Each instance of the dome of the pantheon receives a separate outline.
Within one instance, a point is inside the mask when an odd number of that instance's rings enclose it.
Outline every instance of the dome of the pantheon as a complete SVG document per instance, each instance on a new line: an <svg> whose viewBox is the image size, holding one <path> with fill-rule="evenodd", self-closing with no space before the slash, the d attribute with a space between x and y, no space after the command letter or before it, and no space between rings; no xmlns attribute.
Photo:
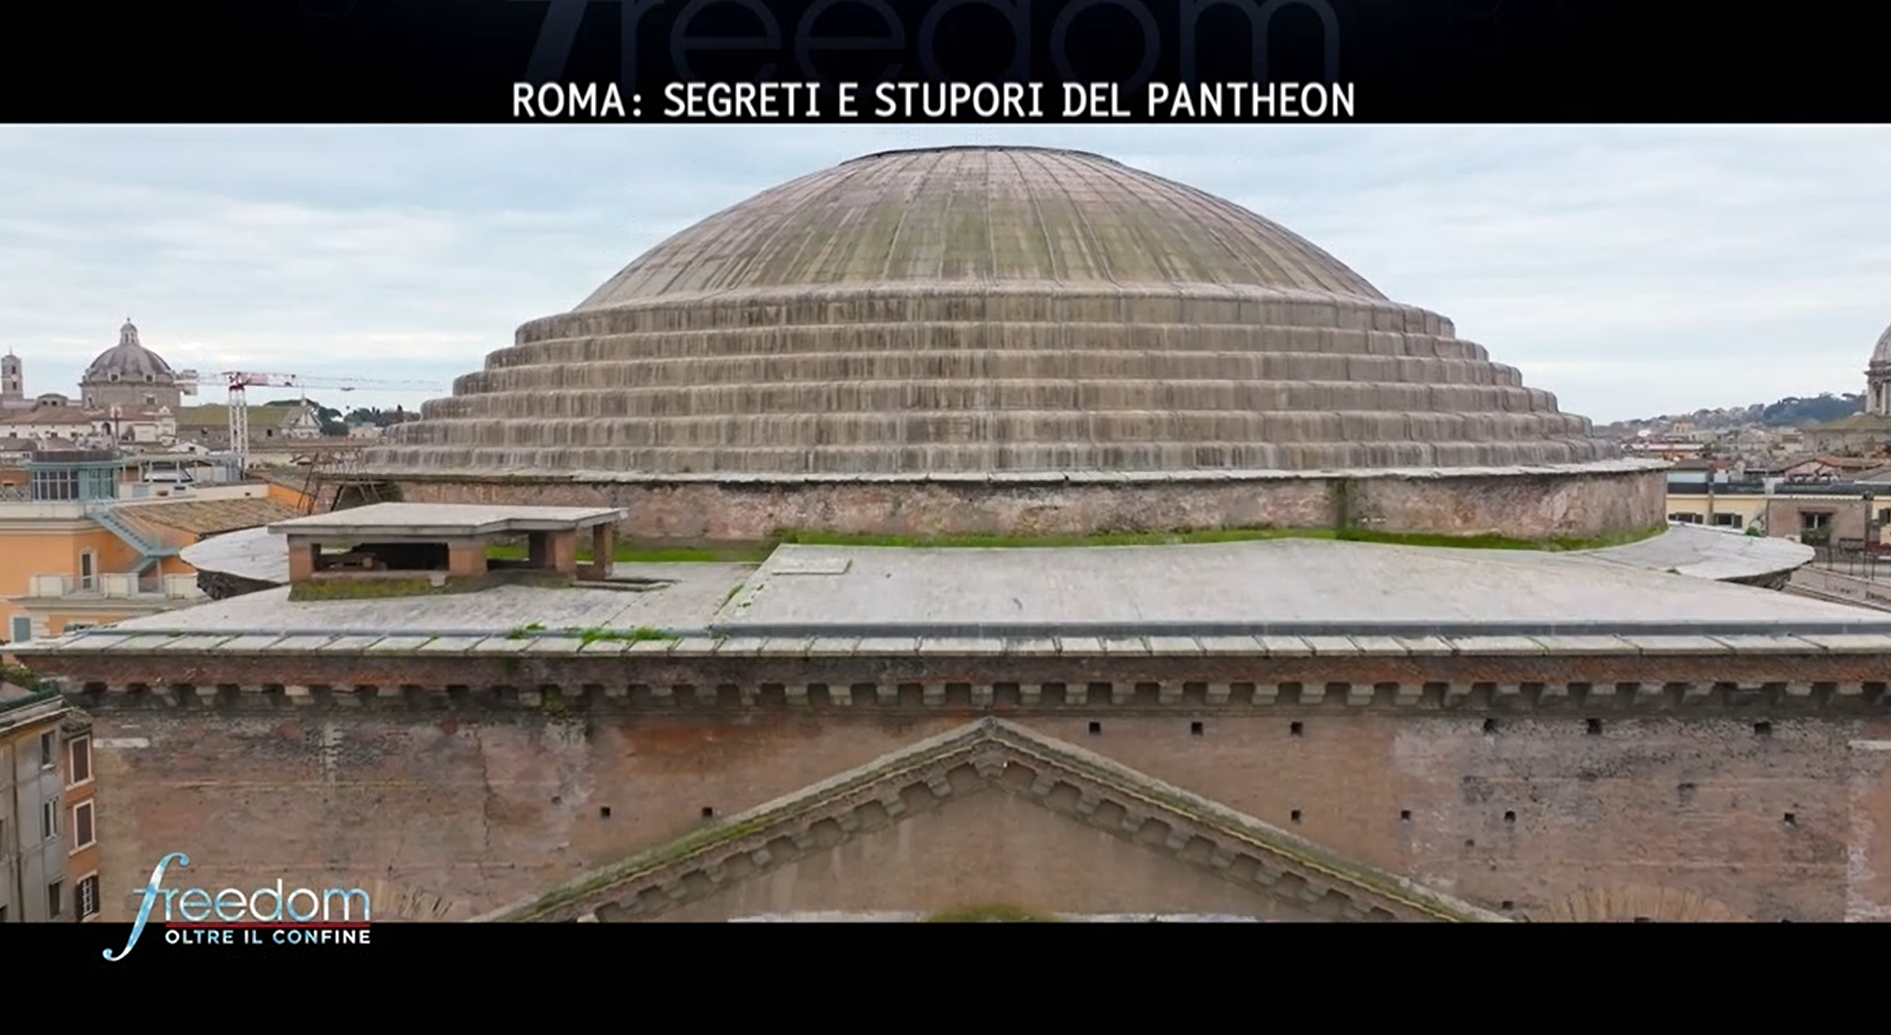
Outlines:
<svg viewBox="0 0 1891 1035"><path fill-rule="evenodd" d="M1617 449L1477 345L1457 338L1448 318L1389 300L1360 275L1307 240L1230 202L1092 154L1028 148L941 148L869 155L779 186L700 222L643 254L568 313L524 324L511 347L500 350L369 456L368 466L390 474L455 471L822 475L972 472L1122 472L1558 465L1614 458Z"/></svg>

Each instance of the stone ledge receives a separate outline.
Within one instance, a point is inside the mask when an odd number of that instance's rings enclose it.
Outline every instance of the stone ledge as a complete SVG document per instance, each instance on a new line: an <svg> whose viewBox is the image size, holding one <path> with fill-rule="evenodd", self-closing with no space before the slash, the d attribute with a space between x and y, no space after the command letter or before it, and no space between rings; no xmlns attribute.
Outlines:
<svg viewBox="0 0 1891 1035"><path fill-rule="evenodd" d="M1140 472L1053 471L898 473L813 473L797 474L758 472L701 473L647 473L600 470L569 471L408 468L394 466L366 467L363 475L409 482L511 481L520 483L713 484L746 485L855 484L877 485L908 484L974 485L1157 484L1332 481L1339 480L1427 480L1628 474L1664 470L1671 466L1662 460L1625 459L1554 465L1527 465L1496 467L1439 467L1314 470L1254 470L1216 469Z"/></svg>
<svg viewBox="0 0 1891 1035"><path fill-rule="evenodd" d="M88 711L159 710L239 712L378 711L426 712L484 710L538 714L550 719L645 711L707 714L789 711L863 716L878 713L1153 715L1251 717L1260 713L1595 717L1624 713L1708 717L1731 713L1891 714L1891 694L1884 682L1804 683L1655 682L1587 683L1167 683L1155 682L818 684L778 682L738 684L592 685L577 687L496 685L349 685L88 683L67 691L68 700Z"/></svg>
<svg viewBox="0 0 1891 1035"><path fill-rule="evenodd" d="M525 633L346 630L300 631L90 630L59 640L20 645L12 651L21 658L119 658L157 654L240 659L253 656L374 654L382 658L482 655L662 653L675 659L785 654L859 658L1007 656L1119 657L1127 653L1157 658L1424 657L1709 655L1891 656L1891 622L1864 621L1838 625L1751 624L1693 628L1687 624L1610 626L1574 623L1549 631L1537 626L1480 623L1424 628L1366 623L1291 623L1274 626L1194 622L1173 627L1151 622L1137 628L1108 625L956 626L942 624L876 627L733 624L720 629L681 631L649 640L586 637L553 631Z"/></svg>

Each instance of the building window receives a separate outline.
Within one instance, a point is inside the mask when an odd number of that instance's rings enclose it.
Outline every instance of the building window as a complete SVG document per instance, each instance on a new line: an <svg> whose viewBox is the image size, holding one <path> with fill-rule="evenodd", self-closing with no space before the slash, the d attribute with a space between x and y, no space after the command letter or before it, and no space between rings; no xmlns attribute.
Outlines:
<svg viewBox="0 0 1891 1035"><path fill-rule="evenodd" d="M90 800L73 806L73 850L79 850L91 847L96 843L94 823L94 805Z"/></svg>
<svg viewBox="0 0 1891 1035"><path fill-rule="evenodd" d="M89 782L92 778L92 758L89 736L81 736L68 741L69 769L70 785L79 785Z"/></svg>
<svg viewBox="0 0 1891 1035"><path fill-rule="evenodd" d="M1877 512L1875 523L1881 526L1891 526L1891 508L1881 508Z"/></svg>
<svg viewBox="0 0 1891 1035"><path fill-rule="evenodd" d="M148 394L144 396L144 403L148 406L156 406L156 395Z"/></svg>
<svg viewBox="0 0 1891 1035"><path fill-rule="evenodd" d="M41 838L42 842L54 839L58 836L57 814L59 802L56 796L42 803L41 820L42 833Z"/></svg>
<svg viewBox="0 0 1891 1035"><path fill-rule="evenodd" d="M1832 514L1828 512L1803 512L1801 516L1801 531L1816 531L1830 529Z"/></svg>
<svg viewBox="0 0 1891 1035"><path fill-rule="evenodd" d="M63 915L64 899L64 886L62 881L53 881L47 885L47 908L49 919L56 919Z"/></svg>
<svg viewBox="0 0 1891 1035"><path fill-rule="evenodd" d="M1701 514L1693 512L1677 512L1668 515L1668 520L1672 522L1695 524L1700 524L1704 522Z"/></svg>
<svg viewBox="0 0 1891 1035"><path fill-rule="evenodd" d="M31 641L33 637L32 626L32 619L28 616L13 616L11 620L11 642L20 643Z"/></svg>
<svg viewBox="0 0 1891 1035"><path fill-rule="evenodd" d="M79 920L84 921L99 914L99 877L95 874L82 878L75 887L75 903Z"/></svg>
<svg viewBox="0 0 1891 1035"><path fill-rule="evenodd" d="M39 763L42 770L54 769L57 765L56 740L56 733L48 731L39 737Z"/></svg>
<svg viewBox="0 0 1891 1035"><path fill-rule="evenodd" d="M1715 513L1712 524L1717 527L1733 528L1737 529L1743 526L1743 518L1739 514Z"/></svg>

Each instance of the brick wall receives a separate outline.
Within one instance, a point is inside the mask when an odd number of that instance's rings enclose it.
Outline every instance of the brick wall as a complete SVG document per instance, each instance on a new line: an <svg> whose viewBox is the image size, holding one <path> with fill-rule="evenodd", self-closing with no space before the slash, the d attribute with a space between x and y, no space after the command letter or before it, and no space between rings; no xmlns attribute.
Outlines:
<svg viewBox="0 0 1891 1035"><path fill-rule="evenodd" d="M1850 713L1786 712L1708 704L1695 713L1514 714L1397 712L1391 709L1115 707L1093 696L1091 705L1019 710L1012 719L1354 856L1494 909L1548 916L1585 895L1648 887L1750 919L1807 921L1891 918L1890 720L1880 706ZM744 811L966 721L946 711L861 704L849 710L594 713L566 717L468 710L285 710L275 715L103 705L94 712L105 886L131 888L164 852L187 851L197 885L386 883L439 896L461 917L499 906L694 829L707 820ZM1082 834L1034 824L1017 806L989 805L841 850L829 864L691 907L691 915L860 909L928 910L995 901L1069 911L1231 912L1224 893L1137 864L1103 865ZM107 919L129 920L126 896L106 895Z"/></svg>

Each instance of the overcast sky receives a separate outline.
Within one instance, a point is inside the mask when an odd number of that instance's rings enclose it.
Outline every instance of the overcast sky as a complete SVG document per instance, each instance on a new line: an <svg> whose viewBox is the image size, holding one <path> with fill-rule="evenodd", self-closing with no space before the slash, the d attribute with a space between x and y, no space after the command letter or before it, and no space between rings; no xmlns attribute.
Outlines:
<svg viewBox="0 0 1891 1035"><path fill-rule="evenodd" d="M75 392L78 375L129 315L172 366L438 382L474 369L525 320L564 311L661 238L774 184L874 150L952 143L1034 144L1088 149L1231 199L1312 239L1399 300L1446 313L1466 336L1597 422L1830 391L1860 391L1866 356L1891 319L1891 128L1725 128L1269 127L754 127L0 128L0 344L25 357L29 392ZM313 393L331 404L417 405L427 394Z"/></svg>

